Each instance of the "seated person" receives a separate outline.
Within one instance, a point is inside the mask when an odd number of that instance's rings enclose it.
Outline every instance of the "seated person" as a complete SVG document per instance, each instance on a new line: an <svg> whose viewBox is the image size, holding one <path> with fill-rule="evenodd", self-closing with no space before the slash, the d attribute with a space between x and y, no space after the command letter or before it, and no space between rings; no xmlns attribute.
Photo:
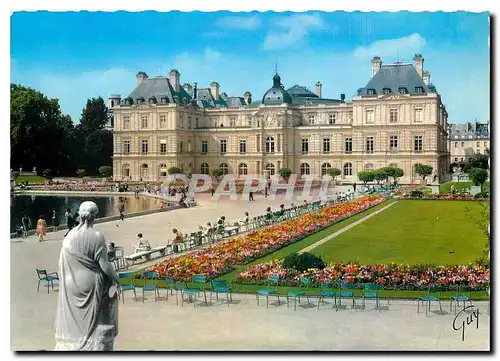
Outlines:
<svg viewBox="0 0 500 361"><path fill-rule="evenodd" d="M116 258L116 253L115 244L112 242L110 242L107 247L107 254L109 261L113 262Z"/></svg>
<svg viewBox="0 0 500 361"><path fill-rule="evenodd" d="M286 205L282 204L280 206L280 216L284 216L285 212L285 206Z"/></svg>
<svg viewBox="0 0 500 361"><path fill-rule="evenodd" d="M245 216L243 220L239 221L238 222L239 225L247 225L249 222L249 213L247 212L245 212Z"/></svg>
<svg viewBox="0 0 500 361"><path fill-rule="evenodd" d="M173 243L176 244L182 243L183 241L183 234L181 232L174 228L172 231L174 235Z"/></svg>
<svg viewBox="0 0 500 361"><path fill-rule="evenodd" d="M270 208L269 206L266 210L266 219L268 219L268 220L272 218L271 206Z"/></svg>
<svg viewBox="0 0 500 361"><path fill-rule="evenodd" d="M136 247L136 252L147 251L151 250L151 247L149 243L145 238L144 240L142 233L140 233L137 235L138 239L138 243Z"/></svg>

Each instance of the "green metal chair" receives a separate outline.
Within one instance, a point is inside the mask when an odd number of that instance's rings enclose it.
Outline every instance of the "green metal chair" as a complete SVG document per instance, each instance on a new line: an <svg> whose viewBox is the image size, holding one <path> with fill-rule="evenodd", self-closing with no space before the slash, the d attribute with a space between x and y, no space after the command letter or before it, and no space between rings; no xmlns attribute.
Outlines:
<svg viewBox="0 0 500 361"><path fill-rule="evenodd" d="M352 299L352 306L354 309L355 305L355 300L354 296L355 284L350 283L340 282L338 288L339 288L339 292L337 293L339 301L338 305L340 306L338 307L342 307L342 298L348 298Z"/></svg>
<svg viewBox="0 0 500 361"><path fill-rule="evenodd" d="M48 293L50 293L50 285L54 291L54 287L53 282L55 280L59 281L59 277L57 272L53 272L49 273L44 269L40 269L36 268L38 278L37 287L37 292L39 292L39 288L40 284L41 281L45 281L47 284L46 283Z"/></svg>
<svg viewBox="0 0 500 361"><path fill-rule="evenodd" d="M196 307L196 303L198 294L203 293L205 300L205 304L208 305L208 300L207 302L205 287L207 283L205 275L192 275L192 284L197 285L194 287L189 287L187 283L184 282L180 291L181 293L181 298L182 302L181 304L183 307L184 299L184 295L187 295L189 300L194 297L194 307Z"/></svg>
<svg viewBox="0 0 500 361"><path fill-rule="evenodd" d="M128 291L132 290L134 293L134 300L136 300L137 299L135 286L134 287L133 280L134 274L129 272L130 273L121 273L119 274L120 282L121 293L120 297L122 298L122 302L124 303L124 291ZM128 282L124 281L128 280Z"/></svg>
<svg viewBox="0 0 500 361"><path fill-rule="evenodd" d="M331 297L334 301L332 308L335 307L337 312L338 311L337 302L336 297L337 299L337 293L336 293L334 285L326 283L321 283L320 285L321 291L320 289L320 294L318 300L318 311L321 303L323 300L323 304L327 303L323 299Z"/></svg>
<svg viewBox="0 0 500 361"><path fill-rule="evenodd" d="M379 301L379 291L381 288L381 286L377 284L371 283L366 283L368 284L364 284L363 288L362 301L362 309L366 308L365 307L365 300L368 299L375 299L375 303L376 303L375 309L377 309L381 312Z"/></svg>
<svg viewBox="0 0 500 361"><path fill-rule="evenodd" d="M311 283L309 278L305 277L301 277L300 280L300 288L292 291L289 291L287 295L287 307L289 307L289 299L292 298L294 299L294 311L296 311L297 303L297 298L298 300L300 305L300 297L304 295L307 299L309 306L310 302L308 294L307 295L309 285Z"/></svg>
<svg viewBox="0 0 500 361"><path fill-rule="evenodd" d="M226 294L228 308L231 301L232 303L232 300L231 289L227 280L213 280L211 281L212 287L212 291L210 295L210 304L212 304L212 296L215 292L216 298L218 301L218 295L221 294Z"/></svg>
<svg viewBox="0 0 500 361"><path fill-rule="evenodd" d="M462 310L466 309L466 302L469 302L472 307L472 301L470 298L472 290L470 287L460 287L458 284L457 289L456 295L450 297L450 312L452 312L452 306L454 303L454 309L455 315L457 312L457 306L459 306L460 302L463 302L463 306ZM462 294L468 291L469 295Z"/></svg>
<svg viewBox="0 0 500 361"><path fill-rule="evenodd" d="M268 308L269 303L268 300L270 295L276 295L277 297L278 303L280 306L280 300L278 292L279 284L279 276L277 275L269 275L268 280L268 288L264 289L258 290L256 294L257 304L259 307L259 296L265 296L266 298L266 307Z"/></svg>
<svg viewBox="0 0 500 361"><path fill-rule="evenodd" d="M156 272L147 272L143 274L144 281L144 285L140 288L142 288L142 300L144 303L145 297L144 298L145 292L153 292L155 296L155 303L159 297L159 291L156 282L157 275Z"/></svg>
<svg viewBox="0 0 500 361"><path fill-rule="evenodd" d="M442 306L441 302L439 298L440 294L443 290L441 286L438 286L432 285L430 286L429 287L428 292L426 296L420 297L417 300L417 313L419 313L420 302L422 302L422 306L423 305L427 302L426 312L426 316L430 310L431 304L431 302L438 302L440 307L440 311L442 312Z"/></svg>

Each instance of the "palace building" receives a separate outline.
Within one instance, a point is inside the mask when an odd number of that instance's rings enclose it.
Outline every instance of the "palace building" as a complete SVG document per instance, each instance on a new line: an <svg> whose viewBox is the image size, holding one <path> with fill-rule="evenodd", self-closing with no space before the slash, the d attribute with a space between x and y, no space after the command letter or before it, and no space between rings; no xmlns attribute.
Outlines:
<svg viewBox="0 0 500 361"><path fill-rule="evenodd" d="M476 153L485 154L490 147L489 122L481 123L476 121L474 122L467 122L463 124L451 124L451 129L449 137L450 160L451 164L467 163L470 157Z"/></svg>
<svg viewBox="0 0 500 361"><path fill-rule="evenodd" d="M431 165L440 179L446 178L450 160L447 138L447 112L436 89L430 81L430 74L423 69L424 58L417 53L412 64L397 63L384 65L379 57L374 57L371 63L371 77L350 101L343 94L337 99L322 98L322 83L316 82L314 93L304 86L296 85L286 88L277 72L270 81L270 89L257 101L253 101L251 93L247 92L241 96L230 96L220 91L220 85L215 81L207 88L199 88L197 84L181 84L179 71L171 70L168 77L162 76L151 78L144 72L137 73L137 87L123 100L119 95L111 95L107 102L112 119L114 139L113 176L116 181L160 181L167 176L168 167L177 166L187 172L208 174L215 168L243 177L247 175L276 175L281 168L290 168L294 174L322 177L330 168L340 168L342 181L346 183L358 181L357 172L393 165L403 168L404 176L399 183L419 183L419 177L414 171L414 164L419 163Z"/></svg>

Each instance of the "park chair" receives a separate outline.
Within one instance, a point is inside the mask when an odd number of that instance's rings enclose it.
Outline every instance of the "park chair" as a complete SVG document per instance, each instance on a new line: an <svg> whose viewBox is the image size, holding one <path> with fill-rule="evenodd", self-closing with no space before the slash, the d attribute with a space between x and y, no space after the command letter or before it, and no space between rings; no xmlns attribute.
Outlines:
<svg viewBox="0 0 500 361"><path fill-rule="evenodd" d="M117 269L120 269L126 267L126 262L124 256L124 251L123 246L116 246L115 249L115 262L114 260Z"/></svg>
<svg viewBox="0 0 500 361"><path fill-rule="evenodd" d="M44 269L40 269L36 268L38 279L37 288L37 292L39 292L40 281L44 281L48 283L46 284L48 293L50 293L50 290L49 286L51 286L53 290L54 288L53 281L55 280L59 281L59 277L57 273L58 272L53 272L49 273Z"/></svg>
<svg viewBox="0 0 500 361"><path fill-rule="evenodd" d="M134 274L129 272L127 273L121 273L117 275L119 275L120 283L121 294L120 296L122 299L123 304L124 302L124 291L128 291L132 290L134 293L134 300L136 300L136 290L133 281ZM127 284L123 281L128 280Z"/></svg>
<svg viewBox="0 0 500 361"><path fill-rule="evenodd" d="M308 288L311 282L309 278L305 277L301 277L300 280L300 284L299 289L293 290L288 292L287 295L287 307L289 307L289 299L292 298L294 299L294 311L296 311L297 305L297 298L298 300L300 305L300 297L304 295L307 299L309 306L310 302L309 297L307 293L308 292Z"/></svg>
<svg viewBox="0 0 500 361"><path fill-rule="evenodd" d="M355 304L355 300L354 295L355 284L351 283L340 282L338 287L339 289L338 293L337 293L339 301L338 305L342 308L342 298L351 298L352 300L352 307L354 308Z"/></svg>
<svg viewBox="0 0 500 361"><path fill-rule="evenodd" d="M159 297L159 291L156 282L157 276L156 272L146 272L143 274L144 284L142 287L142 300L144 303L145 297L145 292L153 292L155 296L155 303Z"/></svg>
<svg viewBox="0 0 500 361"><path fill-rule="evenodd" d="M380 285L372 283L368 283L363 285L362 304L362 309L366 308L365 307L365 300L368 299L375 299L375 303L376 303L375 309L381 310L379 302L379 292L382 287Z"/></svg>
<svg viewBox="0 0 500 361"><path fill-rule="evenodd" d="M176 280L171 277L165 277L165 280L167 284L167 300L168 298L168 290L170 290L170 294L173 295L173 291L176 291L176 303L178 306L178 299L179 293L182 293L182 290L187 289L186 285L185 284L181 282L177 282Z"/></svg>
<svg viewBox="0 0 500 361"><path fill-rule="evenodd" d="M426 296L420 297L417 300L417 313L419 313L419 311L420 303L421 301L423 306L426 301L427 303L426 312L426 316L430 310L431 304L431 302L438 302L440 307L440 311L443 312L441 302L439 298L440 294L442 291L442 287L433 285L430 285Z"/></svg>
<svg viewBox="0 0 500 361"><path fill-rule="evenodd" d="M320 294L318 300L318 310L319 310L321 302L326 303L323 299L330 297L334 300L334 305L333 303L332 308L335 307L337 311L338 311L336 298L337 294L335 290L335 287L330 284L326 283L321 283L320 285L321 291L320 289Z"/></svg>
<svg viewBox="0 0 500 361"><path fill-rule="evenodd" d="M221 294L226 294L227 302L229 308L230 301L231 303L232 301L231 289L227 280L212 280L211 283L212 287L212 291L210 295L210 304L212 304L212 296L215 292L216 298L218 301L218 295Z"/></svg>
<svg viewBox="0 0 500 361"><path fill-rule="evenodd" d="M469 287L460 287L460 285L457 285L457 291L455 295L450 297L450 312L452 312L452 304L454 304L454 310L456 315L457 311L457 305L459 306L461 301L462 303L463 301L463 306L462 310L465 310L466 306L466 302L469 302L472 307L472 301L470 298L472 289ZM470 294L466 295L462 293L466 293L467 292Z"/></svg>
<svg viewBox="0 0 500 361"><path fill-rule="evenodd" d="M268 309L269 301L268 303L269 295L276 295L278 300L278 304L280 305L280 300L278 292L279 282L279 276L277 275L269 275L268 280L268 288L258 290L256 294L257 301L257 305L259 305L259 296L265 296L266 298L266 306Z"/></svg>
<svg viewBox="0 0 500 361"><path fill-rule="evenodd" d="M199 287L189 287L187 283L184 283L183 288L181 291L181 297L182 301L181 306L184 302L184 295L188 295L188 299L192 299L194 296L194 307L196 307L196 303L198 294L203 293L205 300L205 304L208 305L205 288L206 282L206 275L192 275L192 283L197 285Z"/></svg>

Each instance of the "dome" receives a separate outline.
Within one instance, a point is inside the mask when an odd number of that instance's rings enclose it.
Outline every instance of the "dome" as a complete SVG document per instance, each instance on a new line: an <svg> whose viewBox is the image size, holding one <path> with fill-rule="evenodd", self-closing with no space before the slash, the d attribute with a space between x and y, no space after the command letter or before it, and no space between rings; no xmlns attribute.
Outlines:
<svg viewBox="0 0 500 361"><path fill-rule="evenodd" d="M290 96L284 89L282 85L280 76L276 73L273 77L273 87L268 90L263 96L262 103L266 105L277 105L285 103L292 104L292 100Z"/></svg>

